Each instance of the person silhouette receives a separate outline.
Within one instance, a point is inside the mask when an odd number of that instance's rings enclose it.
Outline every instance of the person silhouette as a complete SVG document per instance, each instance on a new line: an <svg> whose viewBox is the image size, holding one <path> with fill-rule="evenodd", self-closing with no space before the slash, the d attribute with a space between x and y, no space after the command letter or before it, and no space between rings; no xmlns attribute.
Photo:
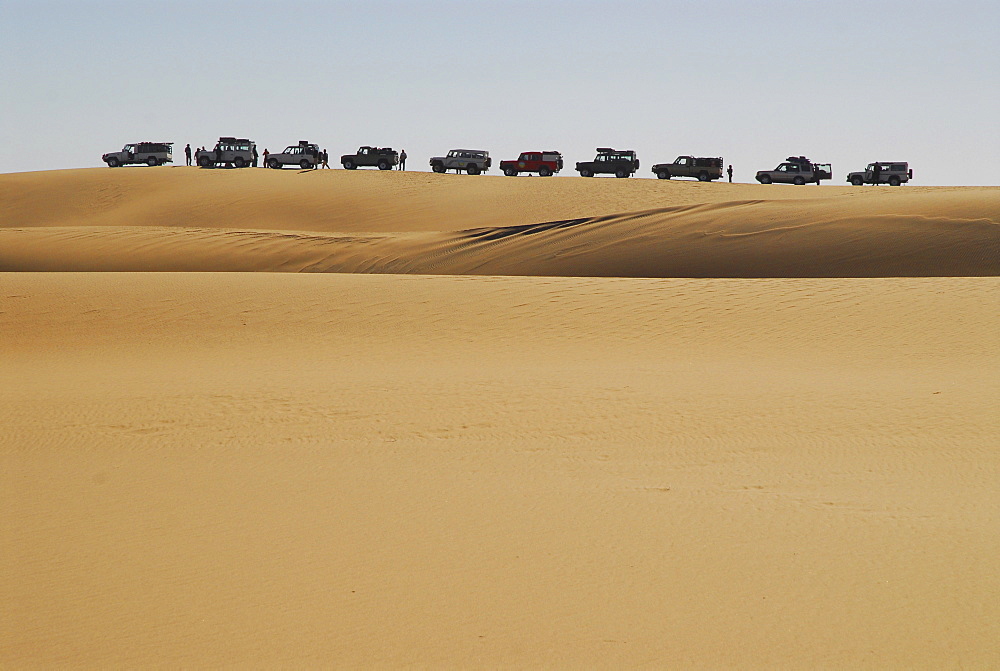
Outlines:
<svg viewBox="0 0 1000 671"><path fill-rule="evenodd" d="M192 163L192 152L189 142L185 148L186 165L191 167Z"/></svg>
<svg viewBox="0 0 1000 671"><path fill-rule="evenodd" d="M405 166L407 155L404 148L399 155L399 169L405 172Z"/></svg>
<svg viewBox="0 0 1000 671"><path fill-rule="evenodd" d="M727 169L728 179L729 183L732 183L733 179L733 166L730 164Z"/></svg>

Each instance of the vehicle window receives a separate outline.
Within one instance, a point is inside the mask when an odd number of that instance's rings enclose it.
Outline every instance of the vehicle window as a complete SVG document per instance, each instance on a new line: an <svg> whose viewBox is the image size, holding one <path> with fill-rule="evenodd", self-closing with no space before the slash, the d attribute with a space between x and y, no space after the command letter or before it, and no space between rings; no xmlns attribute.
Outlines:
<svg viewBox="0 0 1000 671"><path fill-rule="evenodd" d="M906 171L906 167L905 164L892 164L890 169L893 171L897 171L901 172Z"/></svg>

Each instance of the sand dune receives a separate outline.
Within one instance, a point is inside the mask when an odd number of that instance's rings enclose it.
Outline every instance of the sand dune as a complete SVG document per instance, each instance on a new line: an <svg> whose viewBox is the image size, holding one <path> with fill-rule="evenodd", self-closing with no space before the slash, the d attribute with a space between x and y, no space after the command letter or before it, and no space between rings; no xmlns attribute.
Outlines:
<svg viewBox="0 0 1000 671"><path fill-rule="evenodd" d="M0 270L135 271L247 271L652 277L811 277L978 276L1000 274L1000 189L881 189L773 187L646 180L491 178L394 173L235 171L181 170L88 171L7 177L0 241Z"/></svg>
<svg viewBox="0 0 1000 671"><path fill-rule="evenodd" d="M3 666L374 666L618 668L635 665L756 668L993 666L998 663L998 459L1000 363L997 347L997 279L711 280L61 273L0 275L2 478L5 625L0 634Z"/></svg>
<svg viewBox="0 0 1000 671"><path fill-rule="evenodd" d="M396 173L216 171L176 168L0 175L0 271L0 288L0 668L376 668L992 668L1000 666L1000 400L999 189L786 187L601 179L486 178Z"/></svg>

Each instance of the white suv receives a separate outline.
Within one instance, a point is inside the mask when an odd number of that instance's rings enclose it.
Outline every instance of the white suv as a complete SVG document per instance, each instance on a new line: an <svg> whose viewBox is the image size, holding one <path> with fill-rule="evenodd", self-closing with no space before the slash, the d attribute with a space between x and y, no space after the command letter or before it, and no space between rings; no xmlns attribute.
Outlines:
<svg viewBox="0 0 1000 671"><path fill-rule="evenodd" d="M429 162L434 172L441 173L454 169L458 172L464 170L471 175L477 175L488 170L492 163L489 153L483 150L453 149L444 157L432 157Z"/></svg>
<svg viewBox="0 0 1000 671"><path fill-rule="evenodd" d="M300 167L302 169L311 169L317 167L321 161L320 157L321 153L318 145L309 143L305 141L300 141L298 145L289 146L282 153L269 155L267 161L267 167L274 169L280 169L286 165L292 165Z"/></svg>

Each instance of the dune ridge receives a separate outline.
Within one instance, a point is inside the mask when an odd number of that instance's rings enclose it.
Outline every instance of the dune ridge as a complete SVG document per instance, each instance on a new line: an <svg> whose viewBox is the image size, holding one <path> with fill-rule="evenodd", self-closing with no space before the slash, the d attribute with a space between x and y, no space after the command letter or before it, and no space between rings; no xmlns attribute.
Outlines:
<svg viewBox="0 0 1000 671"><path fill-rule="evenodd" d="M32 229L0 228L0 271L238 271L638 277L827 277L1000 276L1000 224L987 218L965 220L909 215L881 214L826 219L816 214L806 224L774 203L745 202L657 210L524 225L437 232L346 234L293 231L136 227L49 227Z"/></svg>
<svg viewBox="0 0 1000 671"><path fill-rule="evenodd" d="M264 171L80 171L0 178L0 189L5 198L0 221L0 271L235 271L653 277L816 277L991 276L1000 274L1000 189L904 189L802 188L625 180L464 178L455 176L332 172L323 174ZM232 226L237 215L255 225ZM574 215L546 220L538 216L561 213ZM639 210L633 206L657 202L657 206ZM753 198L725 199L738 194Z"/></svg>

